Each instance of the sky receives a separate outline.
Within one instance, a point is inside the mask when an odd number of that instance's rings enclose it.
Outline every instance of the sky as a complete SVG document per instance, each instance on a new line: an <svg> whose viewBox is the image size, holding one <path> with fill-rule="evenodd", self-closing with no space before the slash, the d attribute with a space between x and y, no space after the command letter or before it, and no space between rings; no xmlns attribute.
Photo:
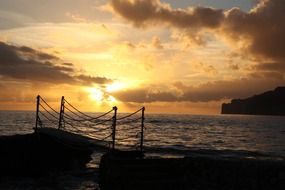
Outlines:
<svg viewBox="0 0 285 190"><path fill-rule="evenodd" d="M116 105L121 112L132 112L145 105L147 113L215 114L220 114L221 104L235 98L244 98L285 85L285 4L283 0L122 0L8 0L0 0L0 110L35 110L36 95L40 95L53 106L59 107L61 95L74 105L84 111L104 112Z"/></svg>

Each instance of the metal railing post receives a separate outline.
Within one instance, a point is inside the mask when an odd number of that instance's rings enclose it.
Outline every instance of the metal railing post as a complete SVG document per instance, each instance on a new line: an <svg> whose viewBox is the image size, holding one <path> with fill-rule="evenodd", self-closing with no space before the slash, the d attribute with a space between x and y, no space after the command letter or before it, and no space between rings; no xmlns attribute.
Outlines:
<svg viewBox="0 0 285 190"><path fill-rule="evenodd" d="M117 113L118 108L115 106L114 108L113 106L114 114L113 118L112 131L112 148L114 151L115 147L115 143L116 131L116 127Z"/></svg>
<svg viewBox="0 0 285 190"><path fill-rule="evenodd" d="M143 107L142 110L141 127L141 132L140 147L140 151L143 152L143 148L144 134L144 124L145 116L144 118L145 107Z"/></svg>
<svg viewBox="0 0 285 190"><path fill-rule="evenodd" d="M64 96L62 96L61 101L60 109L59 120L58 128L59 130L62 126L62 122L64 114Z"/></svg>
<svg viewBox="0 0 285 190"><path fill-rule="evenodd" d="M35 132L37 132L39 119L39 109L40 99L40 95L37 96L36 111L36 120L35 129L34 127Z"/></svg>

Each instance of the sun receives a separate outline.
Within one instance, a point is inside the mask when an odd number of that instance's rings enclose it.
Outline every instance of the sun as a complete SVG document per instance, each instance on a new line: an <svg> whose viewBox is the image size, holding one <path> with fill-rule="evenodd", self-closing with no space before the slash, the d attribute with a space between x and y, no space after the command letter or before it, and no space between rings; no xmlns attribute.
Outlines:
<svg viewBox="0 0 285 190"><path fill-rule="evenodd" d="M117 101L113 96L109 96L107 99L108 102L112 104L115 103L117 103Z"/></svg>
<svg viewBox="0 0 285 190"><path fill-rule="evenodd" d="M106 85L106 92L110 92L108 93L118 91L124 88L125 88L126 85L124 83L118 82L114 82L114 83Z"/></svg>
<svg viewBox="0 0 285 190"><path fill-rule="evenodd" d="M104 99L104 95L103 91L97 88L89 88L88 91L89 91L89 95L91 99L96 101L97 102L102 102Z"/></svg>
<svg viewBox="0 0 285 190"><path fill-rule="evenodd" d="M116 98L110 95L106 94L103 90L103 89L92 87L94 88L86 88L85 90L88 92L89 96L90 99L100 105L100 104L104 103L111 104L117 103L117 102Z"/></svg>

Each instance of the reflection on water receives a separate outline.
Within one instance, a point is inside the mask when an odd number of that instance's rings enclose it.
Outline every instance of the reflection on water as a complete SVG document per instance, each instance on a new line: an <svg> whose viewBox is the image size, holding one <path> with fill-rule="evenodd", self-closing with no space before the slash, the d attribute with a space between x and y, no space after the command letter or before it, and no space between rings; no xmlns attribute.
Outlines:
<svg viewBox="0 0 285 190"><path fill-rule="evenodd" d="M285 155L285 117L259 116L224 115L210 116L188 115L149 115L147 119L147 131L146 142L147 146L166 146L170 147L174 146L184 150L188 148L219 149L244 150L265 152Z"/></svg>
<svg viewBox="0 0 285 190"><path fill-rule="evenodd" d="M145 122L145 147L160 147L183 150L187 150L188 148L219 149L244 150L264 152L282 155L285 155L285 117L265 116L220 115L209 116L199 115L175 115L153 114L147 114ZM34 112L8 112L0 111L0 134L4 135L32 133L35 121L35 116ZM130 123L126 125L118 125L117 139L124 139L130 133L132 138L125 140L125 144L136 144L139 139L140 123ZM85 132L90 136L96 136L93 131L83 127L82 129L91 132ZM98 136L106 136L111 130L104 131ZM97 126L100 128L107 127L106 126ZM111 126L112 120L107 125Z"/></svg>
<svg viewBox="0 0 285 190"><path fill-rule="evenodd" d="M230 150L242 150L263 152L278 155L285 156L285 117L259 116L222 115L212 116L188 115L158 115L151 114L146 115L145 126L145 145L149 155L164 156L170 157L178 155L173 152L187 154L187 150L191 149ZM5 177L0 179L0 189L96 189L98 186L98 169L100 158L103 152L96 152L92 153L92 161L87 165L87 169L81 170L47 174L47 176L39 177ZM35 112L14 112L0 111L0 135L6 135L32 133L35 122ZM140 122L123 125L118 124L118 130L117 137L124 139L129 132L133 137L124 141L124 143L134 145L139 139L137 135L140 129ZM85 126L79 126L88 136L99 137L107 134L112 130L103 131L99 136ZM99 126L100 129L106 126ZM77 126L80 124L72 123ZM111 126L112 122L108 124Z"/></svg>

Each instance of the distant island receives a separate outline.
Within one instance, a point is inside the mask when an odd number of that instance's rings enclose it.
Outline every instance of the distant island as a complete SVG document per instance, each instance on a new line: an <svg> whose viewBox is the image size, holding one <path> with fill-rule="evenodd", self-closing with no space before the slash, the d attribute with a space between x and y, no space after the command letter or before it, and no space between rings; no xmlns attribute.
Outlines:
<svg viewBox="0 0 285 190"><path fill-rule="evenodd" d="M260 115L285 115L285 87L277 87L276 89L272 91L268 91L258 95L255 95L251 97L244 99L234 99L229 103L223 103L221 113L224 114L239 114Z"/></svg>

